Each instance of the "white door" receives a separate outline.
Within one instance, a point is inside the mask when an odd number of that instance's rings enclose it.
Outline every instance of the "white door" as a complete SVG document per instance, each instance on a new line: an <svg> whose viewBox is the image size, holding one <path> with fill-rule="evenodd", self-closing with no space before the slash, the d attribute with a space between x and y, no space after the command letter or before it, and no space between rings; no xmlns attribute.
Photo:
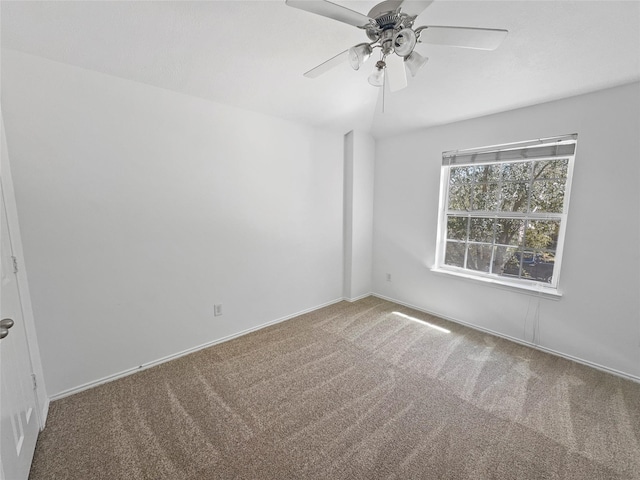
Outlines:
<svg viewBox="0 0 640 480"><path fill-rule="evenodd" d="M31 376L32 370L23 318L17 279L14 269L13 254L5 204L4 192L0 192L1 223L0 227L1 245L0 267L1 271L0 298L0 336L7 334L0 341L0 412L1 416L0 431L1 466L0 473L5 480L27 480L39 429L36 411L36 399ZM11 328L4 329L12 323Z"/></svg>

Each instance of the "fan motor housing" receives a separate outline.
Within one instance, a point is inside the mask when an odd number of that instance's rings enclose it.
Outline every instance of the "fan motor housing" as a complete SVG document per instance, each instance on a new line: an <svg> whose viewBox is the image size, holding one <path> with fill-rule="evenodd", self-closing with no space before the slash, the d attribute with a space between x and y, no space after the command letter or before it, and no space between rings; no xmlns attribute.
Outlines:
<svg viewBox="0 0 640 480"><path fill-rule="evenodd" d="M376 23L381 30L386 30L395 27L398 22L401 18L401 16L394 12L388 12L374 19Z"/></svg>
<svg viewBox="0 0 640 480"><path fill-rule="evenodd" d="M374 6L369 12L368 17L376 19L386 14L392 13L396 12L403 2L403 0L386 0Z"/></svg>
<svg viewBox="0 0 640 480"><path fill-rule="evenodd" d="M404 28L410 28L413 23L414 17L411 17L401 12L401 8L402 0L386 0L372 8L368 15L372 20L370 24L365 27L366 33L370 40L375 41L380 40L382 43L385 39L383 33L392 30L397 33Z"/></svg>

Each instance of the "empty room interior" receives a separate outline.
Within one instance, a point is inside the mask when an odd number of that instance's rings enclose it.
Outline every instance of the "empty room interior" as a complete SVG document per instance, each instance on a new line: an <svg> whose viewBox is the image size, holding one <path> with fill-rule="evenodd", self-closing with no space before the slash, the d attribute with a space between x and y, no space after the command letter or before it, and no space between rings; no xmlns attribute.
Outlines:
<svg viewBox="0 0 640 480"><path fill-rule="evenodd" d="M640 1L277 0L249 1L4 1L0 2L2 158L2 266L0 339L1 480L422 479L640 479Z"/></svg>

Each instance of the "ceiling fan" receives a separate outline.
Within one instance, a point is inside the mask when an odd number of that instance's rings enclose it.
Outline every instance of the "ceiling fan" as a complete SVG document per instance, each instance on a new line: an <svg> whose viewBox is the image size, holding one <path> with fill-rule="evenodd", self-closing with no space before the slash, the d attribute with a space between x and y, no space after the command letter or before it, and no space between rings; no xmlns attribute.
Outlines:
<svg viewBox="0 0 640 480"><path fill-rule="evenodd" d="M325 0L286 0L287 5L349 24L364 30L370 41L356 45L342 52L305 73L305 77L314 78L342 63L347 57L352 68L357 71L372 55L375 49L380 49L380 58L368 80L371 85L381 87L388 80L389 90L393 92L407 87L407 68L413 77L428 60L414 49L420 43L486 50L495 50L508 34L507 30L497 29L427 25L413 28L416 19L434 0L386 0L373 7L367 16L352 10Z"/></svg>

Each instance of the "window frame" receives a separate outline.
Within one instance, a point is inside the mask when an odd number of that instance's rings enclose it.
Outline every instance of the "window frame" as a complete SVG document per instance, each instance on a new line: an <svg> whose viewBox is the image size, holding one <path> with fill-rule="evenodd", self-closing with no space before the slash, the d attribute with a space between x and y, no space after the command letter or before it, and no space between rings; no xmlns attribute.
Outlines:
<svg viewBox="0 0 640 480"><path fill-rule="evenodd" d="M511 288L521 291L530 291L560 297L562 294L559 288L572 181L577 147L577 134L557 137L449 152L443 152L443 160L441 168L440 189L435 262L432 271ZM476 244L489 246L489 242L471 241L467 229L467 237L456 242L465 246L463 268L445 264L445 258L447 242L447 225L449 216L467 218L468 230L472 218L484 218L497 219L516 219L524 221L525 231L530 220L559 220L558 235L552 277L550 283L501 275L491 272L496 246L502 246L496 243L495 226L491 244L491 258L489 272L477 271L465 267L468 254L468 246ZM452 168L466 165L481 166L493 164L507 164L567 159L567 167L566 180L564 188L562 212L547 212L539 213L526 211L522 212L499 212L499 205L495 211L483 211L465 210L449 210L450 173ZM573 154L565 154L517 158L500 159L500 152L524 150L527 146L554 145L554 141L558 145L563 143L574 144ZM475 154L480 155L488 152L496 155L497 159L452 163L451 159L458 155L467 156ZM523 254L527 251L526 246L522 245L517 250ZM528 181L530 188L536 180L531 175ZM502 177L500 177L498 195L502 192ZM522 273L523 259L520 260L519 275ZM527 198L528 205L531 200L532 191Z"/></svg>

